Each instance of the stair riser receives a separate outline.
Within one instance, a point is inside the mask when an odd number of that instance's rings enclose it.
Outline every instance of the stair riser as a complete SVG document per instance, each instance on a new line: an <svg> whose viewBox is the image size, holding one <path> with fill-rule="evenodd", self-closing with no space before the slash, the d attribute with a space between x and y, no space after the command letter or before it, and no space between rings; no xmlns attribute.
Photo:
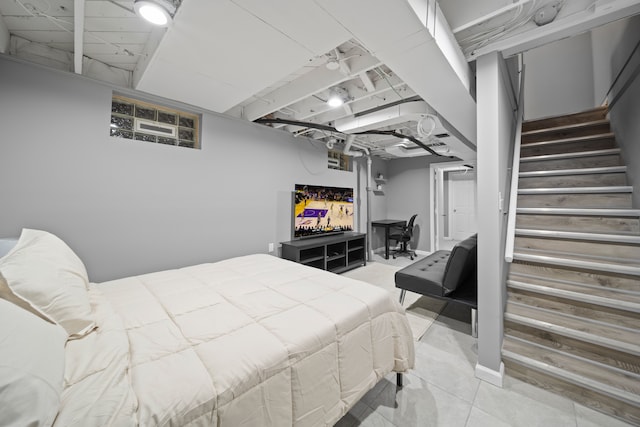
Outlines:
<svg viewBox="0 0 640 427"><path fill-rule="evenodd" d="M510 272L523 274L534 275L542 278L546 277L552 279L594 286L600 286L611 289L639 292L638 277L621 274L603 272L597 273L570 268L561 268L532 263L525 263L518 261L514 261L510 266Z"/></svg>
<svg viewBox="0 0 640 427"><path fill-rule="evenodd" d="M516 252L521 249L542 251L541 254L558 253L566 253L578 255L587 255L608 258L612 260L624 260L631 262L635 265L640 265L640 245L636 244L627 244L607 242L578 240L516 236L514 246Z"/></svg>
<svg viewBox="0 0 640 427"><path fill-rule="evenodd" d="M522 194L517 197L517 208L545 208L550 207L573 208L609 208L628 209L632 208L632 198L630 193L599 193L595 194L564 193L560 194Z"/></svg>
<svg viewBox="0 0 640 427"><path fill-rule="evenodd" d="M514 289L509 289L509 301L517 302L532 307L542 308L564 314L572 315L577 317L623 327L635 329L640 333L640 314L597 305L540 294ZM588 325L583 327L583 331L588 331Z"/></svg>
<svg viewBox="0 0 640 427"><path fill-rule="evenodd" d="M568 175L558 176L534 177L523 177L519 178L518 186L522 189L539 188L554 188L577 187L619 186L623 186L627 184L625 173L604 173L602 174Z"/></svg>
<svg viewBox="0 0 640 427"><path fill-rule="evenodd" d="M585 141L567 142L563 142L540 146L534 146L528 147L524 142L521 146L521 157L535 156L549 154L556 154L574 152L590 151L603 149L616 148L616 143L614 138L608 137L606 138L596 139Z"/></svg>
<svg viewBox="0 0 640 427"><path fill-rule="evenodd" d="M599 411L621 419L640 426L640 408L599 393L592 391L565 381L539 372L520 365L506 358L504 361L506 373L511 376L544 389L551 391Z"/></svg>
<svg viewBox="0 0 640 427"><path fill-rule="evenodd" d="M622 163L619 155L604 155L602 156L596 156L580 158L549 160L526 162L520 163L520 171L524 172L546 170L551 170L574 169L599 167L620 166Z"/></svg>
<svg viewBox="0 0 640 427"><path fill-rule="evenodd" d="M527 121L523 123L522 128L523 132L555 127L573 125L580 123L591 122L606 119L607 112L606 108L599 107L599 108L583 112L557 117L553 117Z"/></svg>
<svg viewBox="0 0 640 427"><path fill-rule="evenodd" d="M600 123L597 124L574 128L557 130L549 130L547 131L539 130L534 134L522 135L522 144L533 142L580 137L606 133L610 132L610 128L609 123Z"/></svg>
<svg viewBox="0 0 640 427"><path fill-rule="evenodd" d="M631 373L640 374L640 360L634 355L567 337L508 321L506 321L504 327L506 335L512 336L533 343L599 362L615 368L623 370Z"/></svg>

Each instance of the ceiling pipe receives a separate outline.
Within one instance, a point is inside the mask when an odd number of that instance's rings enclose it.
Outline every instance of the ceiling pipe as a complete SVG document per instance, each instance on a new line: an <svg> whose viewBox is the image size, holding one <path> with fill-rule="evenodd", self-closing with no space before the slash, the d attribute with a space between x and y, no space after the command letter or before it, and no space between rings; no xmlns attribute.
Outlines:
<svg viewBox="0 0 640 427"><path fill-rule="evenodd" d="M347 155L354 157L360 157L364 156L365 153L362 151L355 151L351 150L351 147L353 143L356 136L352 134L351 135L347 135L343 152L346 156Z"/></svg>

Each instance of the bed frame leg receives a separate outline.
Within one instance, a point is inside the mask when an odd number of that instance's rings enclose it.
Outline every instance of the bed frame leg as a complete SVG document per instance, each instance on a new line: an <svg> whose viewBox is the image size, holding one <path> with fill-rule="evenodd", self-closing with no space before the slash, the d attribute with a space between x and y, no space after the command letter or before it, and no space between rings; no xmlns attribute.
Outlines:
<svg viewBox="0 0 640 427"><path fill-rule="evenodd" d="M402 388L403 386L403 374L401 373L396 373L396 383L398 388Z"/></svg>
<svg viewBox="0 0 640 427"><path fill-rule="evenodd" d="M401 292L399 300L400 304L402 305L404 302L405 297L406 293L406 289L402 289Z"/></svg>

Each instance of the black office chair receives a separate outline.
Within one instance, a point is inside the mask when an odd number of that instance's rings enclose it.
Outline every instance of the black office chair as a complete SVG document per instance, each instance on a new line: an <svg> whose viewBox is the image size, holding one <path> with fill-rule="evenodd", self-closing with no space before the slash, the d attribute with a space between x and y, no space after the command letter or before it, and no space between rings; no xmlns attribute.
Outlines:
<svg viewBox="0 0 640 427"><path fill-rule="evenodd" d="M392 251L393 258L395 259L397 254L409 255L412 261L416 255L417 256L415 251L408 249L408 242L412 239L413 235L413 231L415 219L418 216L415 213L410 219L407 225L398 230L399 232L390 234L389 237L390 240L396 240L400 245L400 249Z"/></svg>

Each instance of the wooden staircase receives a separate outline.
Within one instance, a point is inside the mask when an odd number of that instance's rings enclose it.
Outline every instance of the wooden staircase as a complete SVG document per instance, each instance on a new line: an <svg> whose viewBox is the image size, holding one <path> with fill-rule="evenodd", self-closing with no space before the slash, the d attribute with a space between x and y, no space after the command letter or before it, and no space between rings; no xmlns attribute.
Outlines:
<svg viewBox="0 0 640 427"><path fill-rule="evenodd" d="M606 108L598 108L577 114L525 122L522 129L521 154L514 255L507 282L508 297L504 320L503 358L508 374L567 396L577 402L640 426L640 210L631 209L632 187L627 185L626 172L608 122Z"/></svg>

